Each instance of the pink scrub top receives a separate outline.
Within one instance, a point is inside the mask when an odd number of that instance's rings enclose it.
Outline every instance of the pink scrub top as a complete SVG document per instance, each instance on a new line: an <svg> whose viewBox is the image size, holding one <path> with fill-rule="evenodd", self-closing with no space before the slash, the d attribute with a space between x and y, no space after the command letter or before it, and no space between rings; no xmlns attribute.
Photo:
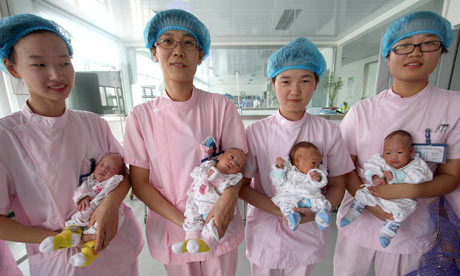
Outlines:
<svg viewBox="0 0 460 276"><path fill-rule="evenodd" d="M188 189L194 180L190 175L194 168L200 164L200 143L208 136L212 136L216 139L218 150L225 150L229 148L238 148L247 153L247 146L242 121L233 104L223 96L206 92L193 88L191 99L184 102L173 101L165 92L158 98L135 107L127 117L124 147L125 161L129 164L150 170L149 180L153 187L178 210L184 214ZM184 240L185 234L184 230L180 227L149 209L146 225L147 242L152 256L164 264L183 264L194 261L203 261L226 253L237 247L244 237L243 223L239 211L230 224L223 238L218 242L214 251L206 253L177 255L172 252L171 244Z"/></svg>
<svg viewBox="0 0 460 276"><path fill-rule="evenodd" d="M22 110L0 120L0 214L5 215L9 209L13 210L19 222L24 225L56 231L62 230L66 222L77 209L71 197L79 184L79 176L90 172L90 159L97 158L105 153L121 151L121 147L111 133L108 124L96 114L66 109L61 117L44 117L33 113L26 104ZM110 244L90 266L79 268L74 267L69 263L70 256L78 252L76 248L59 250L49 253L40 253L38 249L39 244L26 244L31 275L116 275L134 263L143 246L143 241L141 229L132 212L128 207L124 206L125 221Z"/></svg>
<svg viewBox="0 0 460 276"><path fill-rule="evenodd" d="M293 145L301 141L307 141L316 145L323 156L322 164L329 172L329 177L344 175L355 168L353 164L340 133L338 126L322 118L305 113L302 119L297 121L290 121L284 118L278 111L276 114L252 124L246 130L249 149L248 159L244 171L244 176L248 178L254 177L253 188L257 191L271 198L275 195L275 188L269 177L272 166L275 162L277 157L287 157ZM323 231L319 229L314 221L300 225L296 231L292 231L282 220L283 219L249 205L246 223L246 236L247 256L250 261L258 266L269 268L288 268L313 264L325 258L329 228Z"/></svg>
<svg viewBox="0 0 460 276"><path fill-rule="evenodd" d="M0 275L11 276L21 276L23 275L17 265L13 255L12 254L9 248L7 241L1 240L0 241Z"/></svg>
<svg viewBox="0 0 460 276"><path fill-rule="evenodd" d="M347 114L341 124L341 131L350 154L358 157L357 171L363 182L365 181L363 167L364 162L375 154L383 151L384 138L393 131L400 129L406 130L412 135L414 143L425 143L425 128L431 128L431 143L448 143L447 159L460 159L460 93L436 88L429 85L412 97L402 98L390 89L386 90L371 98L362 101L354 105ZM368 212L366 212L351 224L343 228L339 227L339 231L354 242L363 247L398 254L407 254L424 252L434 239L435 229L428 212L428 205L436 198L418 198L416 211L403 222L400 229L388 247L383 249L379 242L379 231L384 223ZM352 198L347 191L339 211L337 222L341 219L351 204ZM448 195L457 194L455 199L448 198L451 204L458 212L460 203L458 199L459 189ZM449 124L447 130L443 133L437 130L440 124ZM427 163L434 173L438 165L432 163Z"/></svg>

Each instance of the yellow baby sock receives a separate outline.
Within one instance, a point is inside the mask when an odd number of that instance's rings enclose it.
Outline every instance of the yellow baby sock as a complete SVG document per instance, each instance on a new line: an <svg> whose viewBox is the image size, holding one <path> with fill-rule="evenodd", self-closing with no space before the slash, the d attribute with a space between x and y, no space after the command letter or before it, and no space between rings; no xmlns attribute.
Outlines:
<svg viewBox="0 0 460 276"><path fill-rule="evenodd" d="M82 248L80 253L78 253L71 257L70 261L73 266L76 266L81 267L86 266L92 263L98 256L98 254L94 254L94 250L96 243L96 241L89 241L84 244Z"/></svg>
<svg viewBox="0 0 460 276"><path fill-rule="evenodd" d="M203 240L199 239L190 239L192 240L187 240L185 243L186 251L190 253L198 253L211 251L209 247Z"/></svg>
<svg viewBox="0 0 460 276"><path fill-rule="evenodd" d="M72 225L65 228L59 235L53 236L48 237L41 242L39 249L42 252L49 252L65 248L69 248L77 246L80 242L83 230L79 226Z"/></svg>

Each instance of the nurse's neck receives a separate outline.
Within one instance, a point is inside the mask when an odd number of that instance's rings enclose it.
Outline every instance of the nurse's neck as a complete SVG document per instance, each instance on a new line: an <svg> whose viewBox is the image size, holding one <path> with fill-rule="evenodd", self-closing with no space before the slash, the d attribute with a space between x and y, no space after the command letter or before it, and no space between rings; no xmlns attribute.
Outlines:
<svg viewBox="0 0 460 276"><path fill-rule="evenodd" d="M415 95L424 89L428 84L428 79L415 81L407 81L399 80L395 79L393 83L392 88L393 92L403 98L410 97Z"/></svg>
<svg viewBox="0 0 460 276"><path fill-rule="evenodd" d="M193 86L193 82L166 82L165 84L166 88L166 92L168 95L173 101L182 102L186 101L190 99L192 95Z"/></svg>
<svg viewBox="0 0 460 276"><path fill-rule="evenodd" d="M292 112L286 111L281 108L280 109L280 114L286 119L290 121L296 121L300 120L304 117L305 111L301 112Z"/></svg>
<svg viewBox="0 0 460 276"><path fill-rule="evenodd" d="M66 106L65 101L59 102L55 102L39 101L29 98L26 103L33 113L46 117L60 117L65 111Z"/></svg>

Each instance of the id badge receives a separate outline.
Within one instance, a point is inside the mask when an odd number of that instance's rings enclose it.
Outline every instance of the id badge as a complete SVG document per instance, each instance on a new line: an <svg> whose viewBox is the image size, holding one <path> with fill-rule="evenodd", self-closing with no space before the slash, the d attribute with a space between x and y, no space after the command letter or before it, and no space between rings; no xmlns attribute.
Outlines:
<svg viewBox="0 0 460 276"><path fill-rule="evenodd" d="M414 150L424 161L428 162L444 164L446 162L447 152L447 144L413 144Z"/></svg>
<svg viewBox="0 0 460 276"><path fill-rule="evenodd" d="M416 143L411 145L414 147L414 152L420 156L424 161L434 163L445 164L447 157L447 144L431 144L431 130L426 128L425 133L426 139L426 143Z"/></svg>

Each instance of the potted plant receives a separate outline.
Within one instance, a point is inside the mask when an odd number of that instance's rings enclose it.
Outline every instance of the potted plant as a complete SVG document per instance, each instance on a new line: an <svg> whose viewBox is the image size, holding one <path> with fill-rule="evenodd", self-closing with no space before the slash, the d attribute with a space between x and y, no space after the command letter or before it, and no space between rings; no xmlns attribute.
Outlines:
<svg viewBox="0 0 460 276"><path fill-rule="evenodd" d="M334 107L334 103L339 90L342 88L344 84L340 76L337 80L331 75L332 76L327 76L324 78L323 85L327 92L329 101L328 104L329 107L332 108Z"/></svg>

